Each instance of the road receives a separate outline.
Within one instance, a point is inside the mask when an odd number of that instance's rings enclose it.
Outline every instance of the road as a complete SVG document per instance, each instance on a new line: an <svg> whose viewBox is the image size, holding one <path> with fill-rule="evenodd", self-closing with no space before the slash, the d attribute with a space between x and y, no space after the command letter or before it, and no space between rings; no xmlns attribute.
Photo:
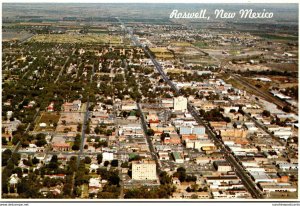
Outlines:
<svg viewBox="0 0 300 206"><path fill-rule="evenodd" d="M66 65L70 58L70 57L69 55L65 62L60 71L55 81L53 82L56 83L59 79L59 78L62 74L63 71L66 66ZM75 53L76 49L75 48L72 52L72 55Z"/></svg>
<svg viewBox="0 0 300 206"><path fill-rule="evenodd" d="M83 152L85 139L85 136L87 124L89 117L89 104L90 106L89 94L87 97L86 110L84 115L84 119L82 127L81 136L81 140L80 149L77 160L77 169L79 166L81 157L83 156ZM90 86L92 83L94 74L95 74L94 72L95 66L93 66L92 71L92 73L90 79Z"/></svg>
<svg viewBox="0 0 300 206"><path fill-rule="evenodd" d="M220 140L207 124L203 122L194 106L188 102L188 110L199 124L204 126L206 128L206 132L208 136L224 154L226 159L231 165L235 170L237 175L238 175L245 187L252 196L254 198L263 198L263 196L260 190L248 175L245 170L239 163L236 158L232 156L231 150L227 147L225 147L224 143ZM130 33L131 39L134 43L135 45L140 46L142 47L144 51L149 57L152 61L154 65L157 70L161 75L166 83L175 91L175 93L180 95L180 91L168 77L164 72L161 66L156 60L146 47L140 44L135 36L134 37L132 31L127 30L123 22L118 18L117 18L120 23L125 30L126 31Z"/></svg>
<svg viewBox="0 0 300 206"><path fill-rule="evenodd" d="M144 133L145 136L151 153L152 159L155 160L156 166L157 174L160 174L161 172L161 165L156 154L156 152L155 150L151 139L147 133L147 125L145 119L145 117L142 111L141 107L139 103L137 103L137 105L138 109L141 114L141 116L140 117L142 126Z"/></svg>
<svg viewBox="0 0 300 206"><path fill-rule="evenodd" d="M281 138L277 137L268 130L266 126L262 125L262 124L252 117L247 113L244 110L244 115L248 117L252 122L254 122L255 125L260 128L272 137L272 139L273 139L278 142L281 146L284 146L284 143L279 139Z"/></svg>

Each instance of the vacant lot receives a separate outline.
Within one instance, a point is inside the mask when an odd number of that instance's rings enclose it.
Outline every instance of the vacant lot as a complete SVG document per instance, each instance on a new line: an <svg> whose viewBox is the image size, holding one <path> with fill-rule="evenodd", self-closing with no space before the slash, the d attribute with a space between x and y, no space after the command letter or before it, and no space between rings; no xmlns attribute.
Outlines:
<svg viewBox="0 0 300 206"><path fill-rule="evenodd" d="M154 53L157 58L173 58L173 54L165 47L156 47L154 48L150 48L150 50Z"/></svg>
<svg viewBox="0 0 300 206"><path fill-rule="evenodd" d="M61 115L50 113L44 112L40 114L42 115L41 116L39 120L36 125L35 130L36 131L53 131L55 129L54 124L57 124L59 120L60 116ZM41 128L40 125L40 123L46 123L47 126L45 128Z"/></svg>
<svg viewBox="0 0 300 206"><path fill-rule="evenodd" d="M113 36L105 34L44 34L42 35L37 35L33 37L30 41L33 42L42 42L61 43L83 43L81 44L88 43L103 43L120 44L122 39L118 36Z"/></svg>
<svg viewBox="0 0 300 206"><path fill-rule="evenodd" d="M192 44L188 42L183 42L177 41L179 42L171 42L170 46L171 44L171 46L184 47L188 47L192 46Z"/></svg>

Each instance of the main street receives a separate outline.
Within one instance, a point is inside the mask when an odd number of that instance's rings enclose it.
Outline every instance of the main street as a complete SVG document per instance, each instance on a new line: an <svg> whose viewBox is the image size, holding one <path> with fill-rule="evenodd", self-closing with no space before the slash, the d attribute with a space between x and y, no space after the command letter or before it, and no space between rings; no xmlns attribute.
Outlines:
<svg viewBox="0 0 300 206"><path fill-rule="evenodd" d="M156 166L157 174L160 174L161 170L161 163L159 161L151 139L147 133L147 128L145 118L140 105L141 104L137 103L138 110L140 111L141 115L140 117L142 126L144 131L144 134L146 138L149 148L149 149L151 153L152 159L154 159L156 163Z"/></svg>
<svg viewBox="0 0 300 206"><path fill-rule="evenodd" d="M260 190L257 186L252 180L251 178L246 172L242 165L240 165L236 158L233 156L231 150L227 147L224 144L216 135L207 124L208 123L204 123L194 106L192 104L188 103L188 110L199 124L203 125L205 128L209 138L211 139L220 150L224 152L224 155L226 159L231 165L232 166L243 183L245 187L252 196L254 198L263 198L262 192ZM154 65L157 70L161 75L165 82L174 90L176 94L180 94L180 91L168 77L164 72L161 66L156 60L149 50L149 49L139 43L138 39L134 36L132 31L131 30L127 30L126 27L122 21L118 18L117 17L118 20L121 24L125 31L126 31L130 34L131 38L135 45L140 46L142 47L144 51L152 61Z"/></svg>

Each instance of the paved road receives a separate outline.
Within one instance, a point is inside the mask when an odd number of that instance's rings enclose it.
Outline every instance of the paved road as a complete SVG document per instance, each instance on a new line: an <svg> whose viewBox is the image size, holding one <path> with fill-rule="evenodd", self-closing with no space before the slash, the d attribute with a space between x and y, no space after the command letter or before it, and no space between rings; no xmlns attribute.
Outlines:
<svg viewBox="0 0 300 206"><path fill-rule="evenodd" d="M144 115L142 111L141 107L139 103L137 103L138 110L140 111L141 115L140 117L143 130L144 130L144 134L148 143L149 148L151 153L152 159L155 160L157 173L159 175L161 171L161 165L159 160L156 154L156 152L153 145L151 138L147 134L147 126Z"/></svg>
<svg viewBox="0 0 300 206"><path fill-rule="evenodd" d="M269 131L267 127L263 125L255 119L249 115L249 114L244 111L244 115L246 116L255 123L256 126L260 128L272 137L272 139L273 139L278 142L281 146L284 146L284 143L279 139L281 138L277 137Z"/></svg>
<svg viewBox="0 0 300 206"><path fill-rule="evenodd" d="M263 198L263 196L261 192L254 182L251 179L246 172L244 168L240 165L235 157L231 154L231 150L227 147L225 147L224 143L218 138L217 138L215 134L206 123L203 122L194 106L189 103L188 104L188 109L197 122L204 126L209 137L216 145L223 152L227 161L232 165L235 170L237 175L239 176L245 187L249 192L252 196L254 198ZM179 90L174 84L167 76L164 72L161 66L146 47L140 44L135 36L133 36L132 31L128 31L125 26L121 20L117 18L121 24L122 26L131 36L132 41L138 46L142 46L142 47L144 51L149 57L152 61L157 70L161 75L166 83L174 90L176 94L180 94Z"/></svg>
<svg viewBox="0 0 300 206"><path fill-rule="evenodd" d="M77 162L77 169L79 166L81 157L82 157L84 153L83 152L85 139L85 135L87 126L87 124L89 117L89 108L90 102L89 97L88 95L87 100L86 109L84 117L83 126L82 124L81 138L80 151L78 155ZM94 73L95 75L94 71L94 67L93 65L92 72L90 79L90 85L92 84Z"/></svg>

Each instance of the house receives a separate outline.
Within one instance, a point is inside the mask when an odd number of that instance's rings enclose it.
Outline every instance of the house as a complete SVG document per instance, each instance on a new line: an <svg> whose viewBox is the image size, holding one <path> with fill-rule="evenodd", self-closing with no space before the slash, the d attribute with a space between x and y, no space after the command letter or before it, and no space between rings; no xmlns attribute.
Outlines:
<svg viewBox="0 0 300 206"><path fill-rule="evenodd" d="M54 110L54 102L51 102L49 106L47 108L47 112L53 112Z"/></svg>
<svg viewBox="0 0 300 206"><path fill-rule="evenodd" d="M121 109L122 111L126 111L137 110L138 109L135 101L129 100L125 100L123 101L122 101L121 105Z"/></svg>
<svg viewBox="0 0 300 206"><path fill-rule="evenodd" d="M90 178L89 181L89 192L90 194L94 193L98 193L100 187L102 187L102 184L99 182L101 181L99 177L97 178Z"/></svg>
<svg viewBox="0 0 300 206"><path fill-rule="evenodd" d="M71 148L70 144L66 143L54 143L52 146L53 150L56 151L69 151Z"/></svg>
<svg viewBox="0 0 300 206"><path fill-rule="evenodd" d="M81 105L81 100L76 100L72 102L65 102L62 106L62 110L66 112L76 111L80 111Z"/></svg>

